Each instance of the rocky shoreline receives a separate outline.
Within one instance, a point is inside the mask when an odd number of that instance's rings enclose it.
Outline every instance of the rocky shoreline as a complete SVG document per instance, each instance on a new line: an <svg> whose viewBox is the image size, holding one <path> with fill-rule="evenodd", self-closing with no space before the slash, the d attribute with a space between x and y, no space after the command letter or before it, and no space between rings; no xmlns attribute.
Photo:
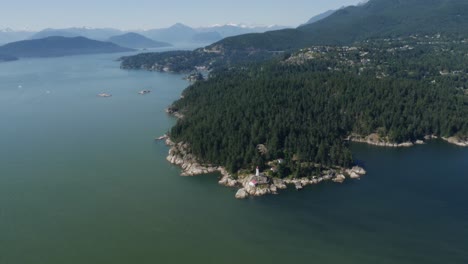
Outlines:
<svg viewBox="0 0 468 264"><path fill-rule="evenodd" d="M435 139L439 139L439 137L434 135L426 135L423 140L417 140L413 142L410 141L401 143L397 143L389 142L376 134L371 134L368 136L363 136L354 134L345 139L352 142L365 143L371 145L379 146L384 147L393 147L397 148L406 147L412 147L418 145L426 144L426 141ZM463 147L468 147L468 138L452 137L447 138L442 136L441 139L451 144Z"/></svg>
<svg viewBox="0 0 468 264"><path fill-rule="evenodd" d="M307 178L288 178L284 179L261 176L268 181L260 184L252 184L259 176L254 174L250 174L238 175L236 178L227 171L224 167L200 163L196 156L191 153L189 144L184 142L174 143L167 134L163 136L156 139L159 140L165 140L166 145L170 147L167 159L170 163L181 167L182 171L180 176L193 176L219 172L221 174L221 178L218 183L224 186L238 189L235 195L236 199L244 199L251 196L255 197L273 194L278 194L279 190L287 189L291 185L300 190L309 185L316 185L324 182L331 181L337 183L342 183L347 179L357 179L366 174L365 170L358 166L349 169L343 168L330 169L322 171L320 175L314 176ZM439 137L432 135L425 136L423 140L417 140L413 142L393 143L381 138L375 133L365 137L354 134L345 139L352 142L364 143L377 146L398 148L405 147L411 147L417 145L425 144L427 140L438 139ZM468 138L451 137L449 138L442 137L442 139L452 144L463 147L468 147ZM180 119L185 118L182 114L172 108L168 108L165 112Z"/></svg>
<svg viewBox="0 0 468 264"><path fill-rule="evenodd" d="M222 175L219 184L224 186L239 189L234 196L238 199L244 199L250 196L256 197L271 194L278 194L279 190L287 189L289 185L294 185L297 191L309 185L315 185L323 182L330 181L337 183L343 183L347 178L354 179L358 179L367 173L363 168L356 166L352 168L348 169L341 168L325 170L321 175L310 177L312 178L287 179L273 178L251 174L241 175L235 178L223 167L200 163L195 155L190 152L190 146L185 142L174 143L169 137L165 137L165 142L170 148L167 159L172 164L180 166L182 170L181 176L193 176L218 172ZM251 183L258 177L264 178L266 182L257 185Z"/></svg>
<svg viewBox="0 0 468 264"><path fill-rule="evenodd" d="M466 138L455 137L451 137L447 138L443 137L441 138L449 143L454 144L458 146L464 147L468 147L468 137Z"/></svg>
<svg viewBox="0 0 468 264"><path fill-rule="evenodd" d="M376 134L371 134L365 137L364 137L360 135L353 135L349 136L346 140L354 142L363 143L376 146L387 147L401 148L402 147L411 147L415 145L416 144L424 144L424 141L418 140L419 141L412 143L414 142L407 141L409 142L398 143L390 142L381 138Z"/></svg>

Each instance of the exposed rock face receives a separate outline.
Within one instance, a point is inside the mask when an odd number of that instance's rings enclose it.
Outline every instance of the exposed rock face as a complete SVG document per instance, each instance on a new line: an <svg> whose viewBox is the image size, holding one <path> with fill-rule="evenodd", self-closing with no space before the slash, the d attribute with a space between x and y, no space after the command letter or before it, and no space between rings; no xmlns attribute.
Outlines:
<svg viewBox="0 0 468 264"><path fill-rule="evenodd" d="M172 115L179 119L183 119L184 117L184 115L177 111L171 108L168 108L165 110L167 114Z"/></svg>
<svg viewBox="0 0 468 264"><path fill-rule="evenodd" d="M199 163L197 159L194 155L190 153L190 149L187 143L182 142L176 143L172 142L170 138L166 138L166 144L171 146L167 159L171 163L180 166L182 170L181 176L192 176L206 174L210 173L219 172L224 176L230 176L224 168L210 165L203 165ZM228 178L227 184L234 184Z"/></svg>
<svg viewBox="0 0 468 264"><path fill-rule="evenodd" d="M372 145L386 147L410 147L414 146L414 143L410 142L398 143L389 142L381 138L380 137L379 135L374 133L366 137L364 137L357 135L352 135L348 137L348 140L355 142L366 143Z"/></svg>
<svg viewBox="0 0 468 264"><path fill-rule="evenodd" d="M235 196L235 198L240 199L244 199L248 197L249 195L245 189L243 188L242 188L238 190Z"/></svg>
<svg viewBox="0 0 468 264"><path fill-rule="evenodd" d="M434 135L426 135L424 138L425 140L438 139L438 137Z"/></svg>
<svg viewBox="0 0 468 264"><path fill-rule="evenodd" d="M277 187L273 184L271 184L270 187L270 192L274 194L277 194Z"/></svg>
<svg viewBox="0 0 468 264"><path fill-rule="evenodd" d="M295 184L295 188L298 190L302 190L303 188L303 187L300 181L297 181L293 184Z"/></svg>
<svg viewBox="0 0 468 264"><path fill-rule="evenodd" d="M362 168L358 166L354 166L354 167L345 171L349 176L352 179L359 179L361 176L366 174L366 171Z"/></svg>
<svg viewBox="0 0 468 264"><path fill-rule="evenodd" d="M282 179L276 178L274 178L273 181L273 185L278 189L287 189L287 186Z"/></svg>
<svg viewBox="0 0 468 264"><path fill-rule="evenodd" d="M345 181L346 177L344 175L340 174L338 175L334 178L333 179L334 182L339 183L343 183Z"/></svg>
<svg viewBox="0 0 468 264"><path fill-rule="evenodd" d="M452 144L454 144L458 146L464 147L468 147L468 137L464 138L456 137L450 137L448 138L441 138L444 140Z"/></svg>
<svg viewBox="0 0 468 264"><path fill-rule="evenodd" d="M412 142L396 143L388 142L380 137L379 135L375 133L365 137L358 135L351 135L346 139L350 141L364 143L372 145L387 147L411 147L415 145L421 145L426 143L422 140L416 140L414 143ZM468 137L463 137L456 136L452 137L442 137L442 139L452 144L463 147L468 147ZM438 139L439 137L435 135L424 135L424 140Z"/></svg>
<svg viewBox="0 0 468 264"><path fill-rule="evenodd" d="M289 179L270 178L265 176L247 175L243 175L236 179L224 168L207 164L203 164L198 161L197 157L192 154L189 145L183 142L174 143L168 136L165 142L170 148L167 160L171 163L180 166L182 170L181 176L192 176L217 172L222 174L219 184L229 187L241 187L236 193L235 197L239 199L244 199L250 196L261 196L269 194L277 194L278 190L286 189L288 184L294 185L296 189L300 190L309 185L314 185L322 182L331 180L338 183L342 183L346 178L345 174L353 178L358 178L367 173L363 168L356 166L350 169L346 169L340 168L327 170L322 172L323 175L315 176L311 178Z"/></svg>
<svg viewBox="0 0 468 264"><path fill-rule="evenodd" d="M367 173L363 168L358 166L354 166L351 170L356 173L360 175L365 175Z"/></svg>

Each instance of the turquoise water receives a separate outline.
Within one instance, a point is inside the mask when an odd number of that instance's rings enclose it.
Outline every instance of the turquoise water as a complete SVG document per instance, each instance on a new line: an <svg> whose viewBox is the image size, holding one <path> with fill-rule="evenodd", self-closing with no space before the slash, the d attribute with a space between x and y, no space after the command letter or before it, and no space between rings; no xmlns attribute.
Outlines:
<svg viewBox="0 0 468 264"><path fill-rule="evenodd" d="M468 150L438 141L408 149L386 149L357 144L353 146L355 157L368 169L368 175L359 181L349 181L343 184L327 184L310 187L301 192L290 190L277 195L239 201L234 199L235 190L217 186L217 175L194 177L179 177L179 169L165 162L167 147L153 139L167 131L175 121L164 113L164 108L178 97L187 84L179 75L120 70L115 54L27 60L0 64L0 264L58 263L281 263L295 261L301 263L468 263L468 172ZM102 92L112 93L112 98L100 98L95 95ZM136 93L145 89L153 91L143 96Z"/></svg>

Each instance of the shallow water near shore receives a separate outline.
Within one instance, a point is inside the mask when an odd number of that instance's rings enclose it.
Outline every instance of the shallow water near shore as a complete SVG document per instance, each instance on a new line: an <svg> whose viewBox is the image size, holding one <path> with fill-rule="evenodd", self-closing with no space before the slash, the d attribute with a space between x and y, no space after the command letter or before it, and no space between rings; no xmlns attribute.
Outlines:
<svg viewBox="0 0 468 264"><path fill-rule="evenodd" d="M218 175L179 177L180 170L166 162L167 146L153 139L168 131L175 121L164 113L164 109L178 97L187 84L180 75L120 70L116 54L42 59L30 59L0 64L0 264L57 263L282 263L293 261L312 263L392 263L411 264L468 263L468 215L466 194L468 190L468 149L437 141L411 148L390 149L359 144L351 146L355 157L369 173L360 180L348 180L343 184L328 183L308 187L299 193L291 188L276 195L240 200L234 199L235 190L217 185ZM96 97L101 92L113 94L110 98ZM151 90L151 94L139 95L139 90Z"/></svg>

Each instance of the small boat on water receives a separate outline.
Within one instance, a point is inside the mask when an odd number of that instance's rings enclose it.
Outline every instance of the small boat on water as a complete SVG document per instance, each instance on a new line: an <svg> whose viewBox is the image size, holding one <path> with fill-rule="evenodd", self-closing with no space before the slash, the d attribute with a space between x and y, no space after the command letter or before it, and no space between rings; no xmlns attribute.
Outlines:
<svg viewBox="0 0 468 264"><path fill-rule="evenodd" d="M97 95L100 97L110 97L113 95L106 93L101 93Z"/></svg>
<svg viewBox="0 0 468 264"><path fill-rule="evenodd" d="M150 90L141 90L143 91L139 91L138 94L142 95L147 94L151 92Z"/></svg>

